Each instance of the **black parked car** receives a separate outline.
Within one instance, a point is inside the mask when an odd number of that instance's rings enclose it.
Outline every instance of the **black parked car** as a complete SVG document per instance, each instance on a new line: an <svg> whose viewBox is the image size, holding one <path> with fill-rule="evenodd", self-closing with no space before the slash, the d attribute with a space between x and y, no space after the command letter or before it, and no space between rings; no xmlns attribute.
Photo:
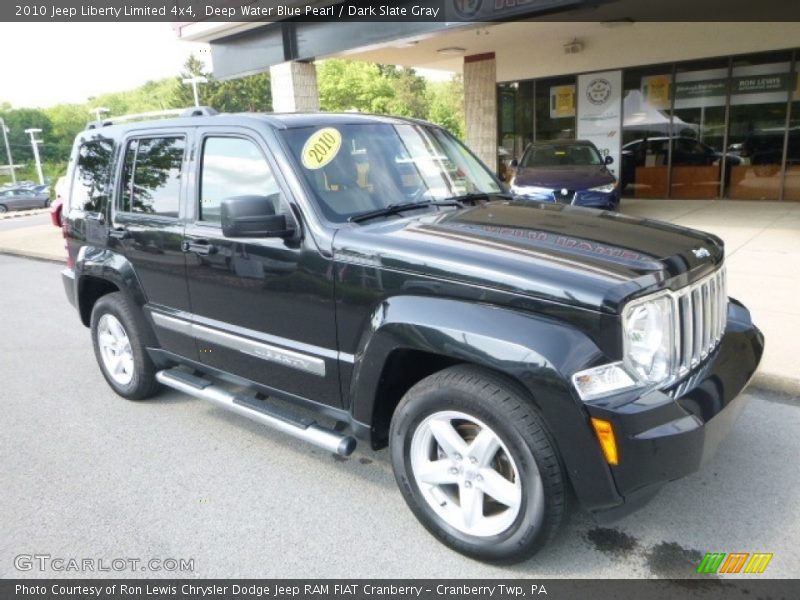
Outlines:
<svg viewBox="0 0 800 600"><path fill-rule="evenodd" d="M47 190L39 192L33 189L17 187L0 190L0 213L4 213L13 210L18 210L40 208L44 208L50 205L50 199Z"/></svg>
<svg viewBox="0 0 800 600"><path fill-rule="evenodd" d="M699 469L728 431L744 405L740 393L755 372L763 351L763 338L744 306L726 296L723 242L707 233L561 204L511 200L496 176L443 128L414 120L354 114L216 115L208 109L193 109L184 118L88 128L77 137L70 164L68 210L64 218L69 263L63 275L66 292L90 333L101 372L115 393L132 400L146 400L167 385L344 456L353 452L357 438L375 448L389 445L395 476L408 506L429 531L458 552L489 561L512 561L531 555L551 539L564 519L570 488L584 508L606 520L639 508L667 482Z"/></svg>
<svg viewBox="0 0 800 600"><path fill-rule="evenodd" d="M529 145L518 162L511 162L515 170L511 183L511 192L518 197L542 201L612 210L616 210L619 204L620 194L617 180L607 167L614 159L609 156L603 158L593 143L581 140L571 141L542 142Z"/></svg>
<svg viewBox="0 0 800 600"><path fill-rule="evenodd" d="M730 176L731 166L741 164L742 160L739 156L729 153L725 155L706 144L694 138L685 136L675 137L653 137L636 140L623 145L621 152L621 163L620 186L623 191L627 185L634 182L636 168L645 166L648 154L652 156L654 163L663 166L667 166L670 141L672 141L672 166L707 166L716 164L723 160L727 161L726 176L726 184Z"/></svg>

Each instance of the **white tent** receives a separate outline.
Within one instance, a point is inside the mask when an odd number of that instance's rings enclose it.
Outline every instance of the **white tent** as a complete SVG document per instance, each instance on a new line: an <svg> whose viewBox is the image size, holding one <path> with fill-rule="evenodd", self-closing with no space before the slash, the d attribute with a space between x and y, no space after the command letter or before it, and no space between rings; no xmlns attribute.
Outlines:
<svg viewBox="0 0 800 600"><path fill-rule="evenodd" d="M669 116L646 101L641 91L637 90L632 90L625 95L623 106L624 115L623 126L626 130L659 132L664 135L676 135L687 129L698 131L698 125L687 123L678 117L674 117L671 124Z"/></svg>

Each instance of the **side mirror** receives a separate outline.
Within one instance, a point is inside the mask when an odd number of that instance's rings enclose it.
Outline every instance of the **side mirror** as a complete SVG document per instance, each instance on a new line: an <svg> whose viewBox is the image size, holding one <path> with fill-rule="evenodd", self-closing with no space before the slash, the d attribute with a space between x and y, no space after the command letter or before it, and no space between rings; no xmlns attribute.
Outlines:
<svg viewBox="0 0 800 600"><path fill-rule="evenodd" d="M294 229L289 226L285 214L275 214L275 205L279 200L279 193L268 196L237 196L223 199L220 206L222 231L225 237L288 237L294 234Z"/></svg>
<svg viewBox="0 0 800 600"><path fill-rule="evenodd" d="M613 163L615 161L614 160L613 156L609 155L606 155L604 160L604 164L609 165Z"/></svg>

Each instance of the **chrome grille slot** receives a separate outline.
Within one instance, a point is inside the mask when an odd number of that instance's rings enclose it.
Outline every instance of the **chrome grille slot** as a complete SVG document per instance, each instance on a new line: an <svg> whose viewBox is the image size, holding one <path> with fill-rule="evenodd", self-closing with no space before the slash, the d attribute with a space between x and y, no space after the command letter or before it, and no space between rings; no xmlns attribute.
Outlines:
<svg viewBox="0 0 800 600"><path fill-rule="evenodd" d="M724 332L727 314L727 292L725 272L724 266L711 275L675 293L678 311L681 341L677 348L679 354L677 362L678 368L678 377L683 376L708 356L717 346Z"/></svg>

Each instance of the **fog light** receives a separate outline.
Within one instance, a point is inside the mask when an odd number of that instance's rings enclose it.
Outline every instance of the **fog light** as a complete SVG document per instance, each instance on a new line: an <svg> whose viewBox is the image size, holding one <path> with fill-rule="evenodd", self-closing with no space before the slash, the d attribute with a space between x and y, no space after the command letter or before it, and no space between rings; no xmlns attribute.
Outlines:
<svg viewBox="0 0 800 600"><path fill-rule="evenodd" d="M636 386L637 384L620 362L616 362L581 371L573 375L573 384L580 397L584 401Z"/></svg>
<svg viewBox="0 0 800 600"><path fill-rule="evenodd" d="M591 418L592 425L596 434L602 450L607 461L611 465L618 465L618 453L613 428L610 422L605 420L595 418Z"/></svg>

